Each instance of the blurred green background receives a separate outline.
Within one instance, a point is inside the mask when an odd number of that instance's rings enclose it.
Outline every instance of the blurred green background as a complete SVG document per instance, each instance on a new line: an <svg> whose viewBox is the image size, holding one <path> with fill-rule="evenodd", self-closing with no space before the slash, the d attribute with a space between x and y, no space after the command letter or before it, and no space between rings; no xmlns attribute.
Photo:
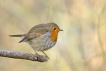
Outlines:
<svg viewBox="0 0 106 71"><path fill-rule="evenodd" d="M24 52L30 53L34 53L34 51L30 46L25 43L17 43L22 39L18 38L11 38L7 35L14 34L20 34L27 33L31 27L40 23L54 22L58 24L60 28L64 30L64 31L59 33L58 37L58 41L56 45L51 49L45 52L50 58L50 60L46 62L42 63L38 62L23 60L0 57L0 71L106 71L106 54L105 56L106 48L106 0L0 0L0 49L3 50L8 50Z"/></svg>

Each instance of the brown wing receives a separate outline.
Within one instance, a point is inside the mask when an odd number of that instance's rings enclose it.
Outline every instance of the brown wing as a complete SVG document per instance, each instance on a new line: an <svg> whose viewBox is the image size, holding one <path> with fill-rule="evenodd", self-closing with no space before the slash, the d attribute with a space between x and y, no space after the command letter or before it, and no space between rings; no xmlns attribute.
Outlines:
<svg viewBox="0 0 106 71"><path fill-rule="evenodd" d="M45 26L44 24L41 24L34 26L26 35L19 43L30 40L34 38L37 38L42 35L48 32L48 31Z"/></svg>

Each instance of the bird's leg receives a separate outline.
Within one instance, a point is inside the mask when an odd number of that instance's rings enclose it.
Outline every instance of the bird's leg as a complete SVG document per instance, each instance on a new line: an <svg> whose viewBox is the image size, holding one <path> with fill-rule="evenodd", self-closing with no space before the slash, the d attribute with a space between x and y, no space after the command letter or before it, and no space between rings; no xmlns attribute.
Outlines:
<svg viewBox="0 0 106 71"><path fill-rule="evenodd" d="M35 50L35 54L38 55L40 55L36 52Z"/></svg>
<svg viewBox="0 0 106 71"><path fill-rule="evenodd" d="M49 57L42 51L47 58L49 59ZM37 56L39 56L39 54L34 50Z"/></svg>
<svg viewBox="0 0 106 71"><path fill-rule="evenodd" d="M47 58L49 59L49 57L42 51Z"/></svg>
<svg viewBox="0 0 106 71"><path fill-rule="evenodd" d="M38 56L39 55L36 50L33 49L36 55Z"/></svg>

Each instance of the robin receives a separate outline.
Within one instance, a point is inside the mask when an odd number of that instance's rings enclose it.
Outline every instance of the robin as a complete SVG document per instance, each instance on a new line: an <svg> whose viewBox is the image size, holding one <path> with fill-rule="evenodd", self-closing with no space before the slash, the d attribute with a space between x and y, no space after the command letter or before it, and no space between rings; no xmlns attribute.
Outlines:
<svg viewBox="0 0 106 71"><path fill-rule="evenodd" d="M58 25L54 23L48 23L46 24L42 24L36 25L30 29L30 31L26 34L12 35L9 36L14 37L21 37L22 39L23 40L19 41L19 43L24 42L28 43L34 50L36 53L37 54L39 54L35 51L41 51L42 52L48 57L44 52L46 50L50 49L51 48L56 44L58 36L59 31L63 31L64 30L60 29Z"/></svg>

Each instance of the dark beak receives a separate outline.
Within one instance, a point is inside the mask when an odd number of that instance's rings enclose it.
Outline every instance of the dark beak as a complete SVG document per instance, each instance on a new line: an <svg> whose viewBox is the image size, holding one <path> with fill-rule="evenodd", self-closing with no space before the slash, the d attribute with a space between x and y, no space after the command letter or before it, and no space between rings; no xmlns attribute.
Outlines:
<svg viewBox="0 0 106 71"><path fill-rule="evenodd" d="M61 28L60 31L63 31Z"/></svg>

